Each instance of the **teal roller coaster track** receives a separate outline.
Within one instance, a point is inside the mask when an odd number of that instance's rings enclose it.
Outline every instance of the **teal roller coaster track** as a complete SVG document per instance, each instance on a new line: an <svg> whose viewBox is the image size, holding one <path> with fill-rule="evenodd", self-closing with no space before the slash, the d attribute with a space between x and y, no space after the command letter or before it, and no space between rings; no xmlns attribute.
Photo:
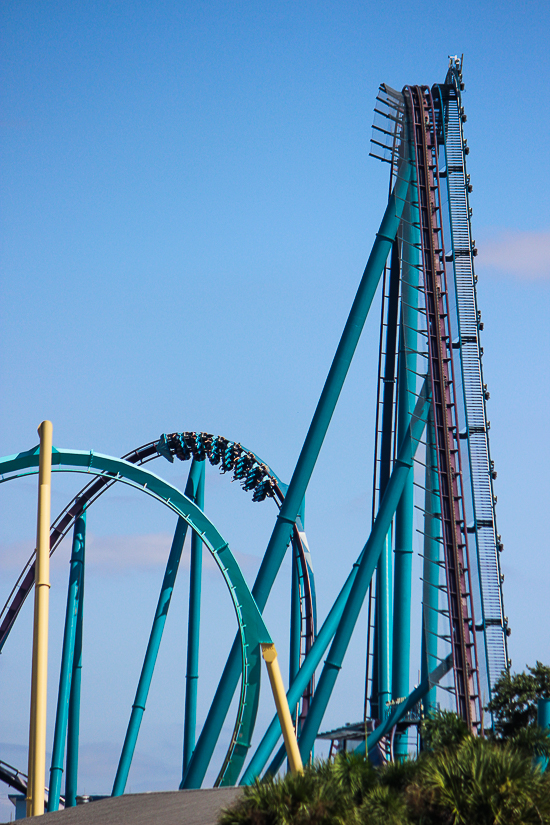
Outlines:
<svg viewBox="0 0 550 825"><path fill-rule="evenodd" d="M239 684L236 718L217 777L216 785L245 784L280 769L286 756L278 716L274 717L252 753L260 690L260 646L272 642L262 615L287 550L291 548L293 570L291 605L288 701L303 761L310 757L364 603L368 607L367 650L362 721L354 727L355 749L378 761L402 757L410 747L408 731L443 698L475 733L491 722L482 710L498 677L509 668L507 640L510 631L503 607L500 555L503 547L496 523L493 484L496 474L490 452L480 332L483 328L476 295L475 256L469 198L472 187L466 164L469 148L463 134L462 62L453 56L444 82L431 86L406 86L399 92L382 83L377 99L370 154L389 164L390 198L290 483L284 485L264 461L237 442L202 432L167 433L119 458L84 451L53 449L53 470L94 476L52 522L49 553L74 529L48 804L49 811L76 804L82 655L86 521L92 504L117 484L131 485L175 512L177 524L112 791L113 795L124 794L188 527L192 532L184 740L181 789L202 785ZM318 622L313 567L302 520L306 491L376 291L381 290L381 310L371 531L325 619ZM254 584L250 589L228 544L204 512L204 468L206 460L239 482L256 502L273 498L278 514ZM227 585L237 620L237 633L205 721L197 738L196 723L202 544L210 551ZM34 555L18 578L0 614L0 651L34 585ZM184 493L143 466L156 458L192 462ZM2 483L38 472L38 447L0 460ZM411 689L411 615L418 610L422 629L419 685ZM26 776L0 760L0 779L21 791L26 787ZM422 603L413 603L413 555L421 553ZM332 737L342 747L346 738L340 729Z"/></svg>

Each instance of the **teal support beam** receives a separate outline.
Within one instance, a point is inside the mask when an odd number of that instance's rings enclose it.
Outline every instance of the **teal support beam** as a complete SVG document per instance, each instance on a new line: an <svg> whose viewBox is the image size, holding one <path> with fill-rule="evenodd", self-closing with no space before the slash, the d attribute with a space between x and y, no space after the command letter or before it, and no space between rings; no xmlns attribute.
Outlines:
<svg viewBox="0 0 550 825"><path fill-rule="evenodd" d="M287 696L290 708L295 705L315 671L341 622L343 615L348 613L350 595L367 550L372 551L373 541L372 534L362 551L317 635L314 643L289 690ZM388 497L397 500L406 474L402 471L412 464L412 458L400 452L399 462L394 469L382 503L386 502L383 513L381 508L376 520L378 553L381 551L384 538L383 529L388 519L392 519L391 507L388 503ZM239 784L250 784L262 771L281 734L278 718L275 716L258 747ZM420 418L414 421L414 444L420 438L424 420L428 413L429 402L422 392L417 409ZM371 552L372 564L376 564L376 553ZM410 438L407 442L407 448L410 449Z"/></svg>
<svg viewBox="0 0 550 825"><path fill-rule="evenodd" d="M440 498L438 492L437 457L435 451L434 430L431 410L427 428L425 491L424 538L422 621L421 678L423 679L437 667L439 599L440 568L439 564L441 552L441 521ZM436 689L432 686L423 699L423 709L425 716L436 707Z"/></svg>
<svg viewBox="0 0 550 825"><path fill-rule="evenodd" d="M195 746L198 682L201 598L202 562L202 540L194 531L191 540L188 628L187 659L185 704L184 715L183 767L182 776L185 772ZM205 462L202 462L194 499L199 508L204 511Z"/></svg>
<svg viewBox="0 0 550 825"><path fill-rule="evenodd" d="M77 619L79 586L81 581L84 550L85 532L85 513L75 521L70 564L70 570L60 676L59 688L50 774L50 784L48 798L48 812L58 810L61 787L68 717L69 701L72 673Z"/></svg>
<svg viewBox="0 0 550 825"><path fill-rule="evenodd" d="M287 698L290 708L295 707L312 677L333 637L344 609L359 566L360 558L353 567L332 607L316 637L311 648L288 691ZM241 785L250 784L262 771L281 734L279 718L275 715L240 781ZM281 763L286 753L283 748L281 752Z"/></svg>
<svg viewBox="0 0 550 825"><path fill-rule="evenodd" d="M65 622L56 717L55 723L48 798L48 812L58 811L59 806L67 730L69 703L73 666L79 594L84 560L85 528L86 516L84 512L75 522L73 535Z"/></svg>
<svg viewBox="0 0 550 825"><path fill-rule="evenodd" d="M310 709L299 740L302 759L305 762L315 740L361 610L366 593L379 558L392 520L413 466L414 456L426 424L429 408L429 394L426 382L423 387L411 419L409 427L404 435L394 467L370 534L364 549L358 571L352 586L348 600L322 671Z"/></svg>
<svg viewBox="0 0 550 825"><path fill-rule="evenodd" d="M550 698L539 698L537 705L537 725L544 730L550 730ZM536 764L538 764L542 772L546 771L549 762L548 757L540 756L536 760Z"/></svg>
<svg viewBox="0 0 550 825"><path fill-rule="evenodd" d="M453 663L451 653L439 666L426 677L421 682L410 694L403 702L394 707L393 711L383 724L379 725L368 737L368 753L373 753L375 747L381 739L389 733L393 727L399 723L404 717L432 688L436 686L444 675L451 670ZM365 753L365 742L362 742L353 752L359 755Z"/></svg>
<svg viewBox="0 0 550 825"><path fill-rule="evenodd" d="M257 576L252 593L260 611L264 609L272 586L285 554L295 522L359 340L387 258L398 229L409 185L411 170L409 162L403 162L378 232L315 412ZM180 788L195 788L201 785L223 725L240 675L239 641L235 640L198 742Z"/></svg>
<svg viewBox="0 0 550 825"><path fill-rule="evenodd" d="M404 213L402 249L400 340L399 351L397 422L397 439L401 442L408 428L415 401L418 337L418 266L419 260L417 247L420 241L418 222L417 191L415 186L411 185ZM393 626L392 700L403 698L409 694L410 647L413 534L414 499L414 469L410 470L396 514L395 527L394 613ZM398 759L407 753L407 732L397 734L394 743L394 753Z"/></svg>
<svg viewBox="0 0 550 825"><path fill-rule="evenodd" d="M59 449L52 447L52 469L63 472L85 472L99 476L103 475L133 487L150 496L182 517L201 537L222 575L235 610L241 645L241 667L243 676L234 731L225 760L225 765L233 765L232 756L236 751L238 742L248 736L253 727L250 723L255 717L254 698L255 689L259 686L260 659L260 645L272 645L272 639L230 547L212 523L196 504L172 485L144 468L121 459L89 451ZM0 458L0 475L4 475L3 482L15 478L18 471L39 467L39 447L34 447L29 450L10 456ZM238 775L233 778L231 785L235 783ZM69 725L72 714L69 708Z"/></svg>
<svg viewBox="0 0 550 825"><path fill-rule="evenodd" d="M391 527L377 568L376 583L374 661L372 684L371 712L377 719L384 719L387 705L391 697L392 646L393 642L392 625L393 616L392 609L392 532ZM392 457L396 354L399 306L400 274L400 259L399 242L395 240L392 247L386 320L385 351L382 397L381 432L379 462L379 481L378 504L383 496L391 473Z"/></svg>
<svg viewBox="0 0 550 825"><path fill-rule="evenodd" d="M80 707L82 660L84 587L85 575L85 543L86 521L81 516L79 528L79 540L81 544L80 552L81 556L80 575L77 592L76 617L75 635L69 698L67 729L67 750L65 788L65 808L74 807L76 803L78 771Z"/></svg>
<svg viewBox="0 0 550 825"><path fill-rule="evenodd" d="M390 522L389 530L385 538L377 567L376 586L376 621L378 669L378 718L383 721L387 712L387 704L391 699L392 645L392 531Z"/></svg>
<svg viewBox="0 0 550 825"><path fill-rule="evenodd" d="M166 620L183 548L188 526L186 521L180 517L177 523L157 605L141 672L112 791L112 796L122 795L125 788L143 716ZM184 495L192 501L195 496L199 479L204 472L204 465L193 459Z"/></svg>

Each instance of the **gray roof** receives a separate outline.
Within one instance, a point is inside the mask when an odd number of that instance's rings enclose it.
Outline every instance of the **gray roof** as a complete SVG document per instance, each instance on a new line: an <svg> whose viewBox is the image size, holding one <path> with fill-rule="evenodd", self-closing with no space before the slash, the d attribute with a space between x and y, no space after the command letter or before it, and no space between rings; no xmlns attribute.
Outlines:
<svg viewBox="0 0 550 825"><path fill-rule="evenodd" d="M23 821L37 825L92 825L96 823L103 825L159 825L216 825L221 810L229 806L243 790L239 788L232 787L212 789L128 794L118 797L110 797L39 817L32 817Z"/></svg>

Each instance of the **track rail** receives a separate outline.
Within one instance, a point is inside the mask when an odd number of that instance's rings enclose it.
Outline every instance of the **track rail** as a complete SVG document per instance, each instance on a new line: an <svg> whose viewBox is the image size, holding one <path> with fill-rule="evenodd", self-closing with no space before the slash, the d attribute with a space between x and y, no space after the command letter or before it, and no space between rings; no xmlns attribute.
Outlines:
<svg viewBox="0 0 550 825"><path fill-rule="evenodd" d="M161 456L172 462L177 458L182 461L194 458L199 461L209 460L211 464L219 466L222 473L233 472L233 479L240 482L244 490L252 492L254 501L261 501L268 497L273 498L279 508L284 500L284 486L269 466L239 443L204 432L183 432L162 435L158 440L147 443L126 454L123 459L134 465L143 465ZM315 637L315 618L316 612L314 583L309 550L301 522L293 529L292 542L298 566L302 636L302 658L309 652ZM116 482L116 478L103 475L90 482L74 497L53 522L50 531L50 557L77 520L84 511ZM34 584L35 574L35 553L33 553L15 584L0 614L2 621L0 628L0 651L6 641L17 616ZM232 758L234 749L243 730L240 717L242 711L240 707L230 746L216 784L222 783ZM308 711L314 688L313 677L303 692L300 718L302 722Z"/></svg>
<svg viewBox="0 0 550 825"><path fill-rule="evenodd" d="M443 539L457 709L470 728L475 730L481 719L479 681L466 530L456 408L454 396L453 364L445 274L437 149L436 120L432 95L428 87L408 86L404 90L412 139L415 151L420 223L420 232L428 333L428 347L432 388L432 406L435 429L437 468L441 501Z"/></svg>
<svg viewBox="0 0 550 825"><path fill-rule="evenodd" d="M28 776L10 764L0 759L0 780L9 786L12 787L21 793L26 794L27 790Z"/></svg>
<svg viewBox="0 0 550 825"><path fill-rule="evenodd" d="M159 439L145 444L122 456L124 460L139 466L162 456L171 461L176 457L183 461L194 457L198 460L204 460L208 457L212 464L219 465L222 473L233 471L234 479L240 481L244 489L253 492L253 500L260 501L272 496L279 507L284 499L283 485L268 465L237 442L202 432L184 432L164 435ZM103 476L95 479L83 487L55 519L50 530L50 556L53 554L76 520L93 502L115 483L116 479ZM33 552L11 591L0 613L0 652L26 598L34 585L35 571L35 552ZM304 597L307 603L307 611L303 617L308 650L313 642L314 632L313 619L314 611L311 567L298 530L295 527L294 538L297 544L299 558L302 565L301 579L304 583Z"/></svg>

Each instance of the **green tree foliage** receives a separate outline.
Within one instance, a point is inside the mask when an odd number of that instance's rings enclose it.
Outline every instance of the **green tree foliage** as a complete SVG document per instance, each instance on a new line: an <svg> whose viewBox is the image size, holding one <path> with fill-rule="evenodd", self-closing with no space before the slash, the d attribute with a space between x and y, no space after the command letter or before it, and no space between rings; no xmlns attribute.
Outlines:
<svg viewBox="0 0 550 825"><path fill-rule="evenodd" d="M245 788L243 796L234 806L223 813L220 822L226 825L344 825L349 821L349 814L362 800L362 790L370 785L369 777L372 769L363 760L365 779L361 776L355 765L346 760L337 760L338 764L322 762L313 767L306 767L302 774L288 774L282 779L269 778L262 782L256 781L254 785Z"/></svg>
<svg viewBox="0 0 550 825"><path fill-rule="evenodd" d="M532 825L550 825L550 772L542 773L534 764L531 755L511 742L499 742L463 734L462 728L448 715L439 715L431 726L432 750L421 754L418 759L374 769L363 757L340 755L332 762L318 762L299 775L288 774L282 778L258 782L246 789L238 802L222 814L220 825L369 825Z"/></svg>
<svg viewBox="0 0 550 825"><path fill-rule="evenodd" d="M534 769L531 757L519 752L510 744L501 745L479 738L469 736L453 751L441 751L424 760L419 790L425 792L425 797L417 792L416 799L430 803L427 811L421 803L416 809L420 817L415 821L426 823L448 823L454 825L524 825L550 822L550 783L545 775Z"/></svg>
<svg viewBox="0 0 550 825"><path fill-rule="evenodd" d="M492 712L495 723L495 732L500 738L507 740L526 728L536 726L537 712L537 699L542 698L550 698L550 668L537 661L535 667L528 667L526 671L512 675L504 672L493 688L493 695L491 701L488 705L488 710Z"/></svg>
<svg viewBox="0 0 550 825"><path fill-rule="evenodd" d="M421 730L423 742L429 750L438 752L450 748L456 747L462 743L465 738L469 736L469 730L467 724L455 713L448 711L439 711L430 715L423 721Z"/></svg>

